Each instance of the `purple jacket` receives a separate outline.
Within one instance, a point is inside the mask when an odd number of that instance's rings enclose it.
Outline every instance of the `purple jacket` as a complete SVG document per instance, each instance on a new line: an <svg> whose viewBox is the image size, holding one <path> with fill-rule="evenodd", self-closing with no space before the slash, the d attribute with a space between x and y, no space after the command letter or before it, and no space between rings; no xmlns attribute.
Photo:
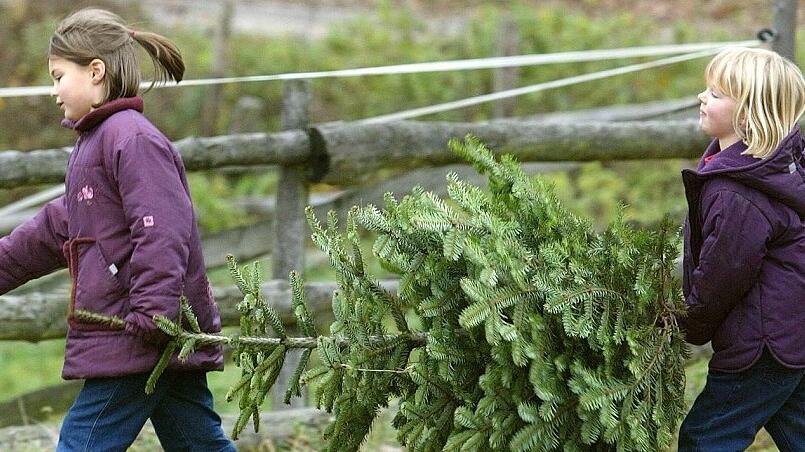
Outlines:
<svg viewBox="0 0 805 452"><path fill-rule="evenodd" d="M747 145L739 142L719 152L718 141L711 142L697 170L682 170L689 211L685 232L683 288L689 315L680 321L689 342L700 345L711 341L715 353L710 362L710 369L737 373L755 364L765 345L781 364L793 368L805 368L805 177L803 139L798 125L769 157L761 160L742 154Z"/></svg>
<svg viewBox="0 0 805 452"><path fill-rule="evenodd" d="M181 158L164 135L142 115L142 98L116 99L91 112L76 123L64 122L80 134L68 164L65 195L49 203L33 218L0 240L0 293L5 293L29 280L66 266L70 271L72 283L63 375L66 379L122 376L150 371L158 360L161 350L158 339L162 336L151 319L157 314L177 319L181 293L188 297L204 332L220 332L220 317L206 276L198 230ZM199 349L183 365L174 359L169 368L211 370L222 369L223 361L220 347ZM110 330L98 325L80 322L73 314L76 308L123 318L127 321L126 331Z"/></svg>

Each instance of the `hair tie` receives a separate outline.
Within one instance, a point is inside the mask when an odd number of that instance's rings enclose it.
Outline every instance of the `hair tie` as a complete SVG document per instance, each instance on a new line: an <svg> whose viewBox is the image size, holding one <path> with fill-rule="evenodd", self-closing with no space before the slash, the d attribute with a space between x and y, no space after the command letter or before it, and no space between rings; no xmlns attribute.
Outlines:
<svg viewBox="0 0 805 452"><path fill-rule="evenodd" d="M135 34L136 34L134 30L130 30L129 33L129 34L131 38L135 38Z"/></svg>

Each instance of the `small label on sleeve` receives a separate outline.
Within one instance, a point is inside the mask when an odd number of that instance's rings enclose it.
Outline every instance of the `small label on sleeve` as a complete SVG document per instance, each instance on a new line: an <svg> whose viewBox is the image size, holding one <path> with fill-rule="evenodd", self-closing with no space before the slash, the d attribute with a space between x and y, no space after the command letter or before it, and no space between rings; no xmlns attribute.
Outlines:
<svg viewBox="0 0 805 452"><path fill-rule="evenodd" d="M108 266L108 269L113 276L117 274L118 273L118 269L115 264L112 264Z"/></svg>
<svg viewBox="0 0 805 452"><path fill-rule="evenodd" d="M789 166L788 168L790 173L792 174L796 172L796 165L793 161Z"/></svg>
<svg viewBox="0 0 805 452"><path fill-rule="evenodd" d="M153 227L154 225L154 220L153 216L147 216L143 217L143 223L144 227Z"/></svg>

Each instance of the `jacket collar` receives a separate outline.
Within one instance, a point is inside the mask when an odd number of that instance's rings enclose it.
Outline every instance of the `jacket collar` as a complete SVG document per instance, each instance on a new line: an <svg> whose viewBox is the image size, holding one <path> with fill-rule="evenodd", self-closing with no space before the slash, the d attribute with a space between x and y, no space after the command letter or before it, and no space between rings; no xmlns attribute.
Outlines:
<svg viewBox="0 0 805 452"><path fill-rule="evenodd" d="M62 126L81 132L89 131L114 114L121 111L130 109L143 113L143 101L141 97L137 96L135 97L121 98L108 102L93 110L77 121L66 119L62 121Z"/></svg>
<svg viewBox="0 0 805 452"><path fill-rule="evenodd" d="M720 170L741 168L759 161L751 156L742 153L748 148L747 144L740 140L722 150L717 139L714 139L707 148L703 157L699 162L697 170L701 173L707 173Z"/></svg>
<svg viewBox="0 0 805 452"><path fill-rule="evenodd" d="M721 151L717 140L713 140L708 147L703 157L699 162L696 172L702 175L727 173L776 172L788 169L793 157L798 158L805 153L800 125L796 124L773 152L763 159L759 159L742 153L748 148L746 144L740 141ZM744 175L735 174L739 177Z"/></svg>
<svg viewBox="0 0 805 452"><path fill-rule="evenodd" d="M699 177L699 181L716 176L726 177L761 192L770 198L779 201L795 210L800 217L805 218L805 145L799 124L795 126L774 151L764 159L759 159L743 154L746 146L739 142L719 152L717 140L713 142L705 153L705 157L715 156L707 163L700 162L697 170L683 170L683 173L690 173Z"/></svg>

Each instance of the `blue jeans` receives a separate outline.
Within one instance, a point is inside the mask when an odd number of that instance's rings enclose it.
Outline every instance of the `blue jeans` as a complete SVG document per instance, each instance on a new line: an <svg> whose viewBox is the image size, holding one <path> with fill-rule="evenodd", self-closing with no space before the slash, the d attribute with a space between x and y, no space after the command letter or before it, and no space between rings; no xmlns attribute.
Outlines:
<svg viewBox="0 0 805 452"><path fill-rule="evenodd" d="M805 369L789 369L778 363L768 350L764 350L763 354L757 363L747 370L739 373L730 373L710 371L705 387L694 403L680 429L678 448L679 452L696 451L742 451L750 446L760 428L765 427L781 452L805 451Z"/></svg>
<svg viewBox="0 0 805 452"><path fill-rule="evenodd" d="M140 374L122 377L90 379L86 381L76 400L62 423L57 451L125 451L136 438L148 418L150 418L162 447L167 451L236 451L234 445L223 433L220 417L213 411L213 398L207 386L206 372L176 372L166 371L160 378L152 395L145 395L144 388L149 374Z"/></svg>

